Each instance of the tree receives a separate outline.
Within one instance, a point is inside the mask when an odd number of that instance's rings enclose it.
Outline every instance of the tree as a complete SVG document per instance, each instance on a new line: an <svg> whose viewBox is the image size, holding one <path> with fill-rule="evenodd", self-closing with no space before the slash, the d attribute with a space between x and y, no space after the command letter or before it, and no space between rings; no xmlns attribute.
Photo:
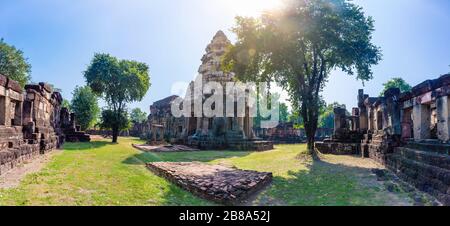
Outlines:
<svg viewBox="0 0 450 226"><path fill-rule="evenodd" d="M82 130L85 130L94 126L97 121L100 110L98 103L97 97L92 91L89 86L78 87L78 85L73 92L73 98L71 102L71 109L75 114L77 118L77 121L80 125Z"/></svg>
<svg viewBox="0 0 450 226"><path fill-rule="evenodd" d="M67 99L63 99L61 106L64 108L67 108L70 112L71 110L71 106L69 105L71 105L69 101Z"/></svg>
<svg viewBox="0 0 450 226"><path fill-rule="evenodd" d="M120 128L119 125L121 124L120 120L123 120L123 115L126 114L126 104L135 101L141 101L147 92L150 86L149 68L147 64L129 60L120 60L108 54L96 54L88 68L84 73L87 83L91 88L94 93L102 97L106 102L113 115L107 115L110 117L115 117L113 121L117 124L111 124L112 133L113 137L112 141L116 143Z"/></svg>
<svg viewBox="0 0 450 226"><path fill-rule="evenodd" d="M304 129L303 119L301 117L299 112L297 111L293 111L289 116L288 120L290 121L288 122L293 122L294 124L294 128L297 129Z"/></svg>
<svg viewBox="0 0 450 226"><path fill-rule="evenodd" d="M380 96L384 96L384 94L388 89L393 88L399 88L401 92L406 92L411 91L412 87L402 78L396 77L398 78L393 78L383 84L384 89L383 90L380 94Z"/></svg>
<svg viewBox="0 0 450 226"><path fill-rule="evenodd" d="M279 109L280 111L280 122L288 122L289 113L288 108L288 106L284 103L280 103Z"/></svg>
<svg viewBox="0 0 450 226"><path fill-rule="evenodd" d="M345 109L347 107L344 105L342 105L336 102L333 103L328 105L324 107L320 110L320 113L318 127L321 128L334 128L334 110L336 107L340 107Z"/></svg>
<svg viewBox="0 0 450 226"><path fill-rule="evenodd" d="M30 75L31 71L31 65L27 61L27 59L23 56L23 52L21 50L17 49L13 46L8 45L3 39L0 39L0 74L4 75L13 80L17 81L23 87L30 81L31 77Z"/></svg>
<svg viewBox="0 0 450 226"><path fill-rule="evenodd" d="M372 79L372 73L371 66L377 64L381 59L380 49L371 43L373 29L373 18L364 16L362 8L345 0L296 0L290 2L284 9L263 15L259 18L236 17L236 25L233 30L237 37L236 43L228 48L227 52L223 59L224 70L235 72L238 79L245 81L264 81L271 80L276 82L287 91L291 98L294 110L298 111L302 117L307 137L308 149L315 157L314 144L315 133L318 125L319 110L321 98L320 94L332 70L339 69L350 75L356 74L357 80L366 81Z"/></svg>
<svg viewBox="0 0 450 226"><path fill-rule="evenodd" d="M137 124L139 124L145 122L147 119L147 114L144 112L139 108L135 108L133 109L132 110L130 116L132 123Z"/></svg>
<svg viewBox="0 0 450 226"><path fill-rule="evenodd" d="M101 129L106 130L113 130L113 128L117 128L119 132L130 128L131 127L131 123L129 119L127 111L122 111L118 117L114 111L110 109L104 109L101 114L101 120L100 125Z"/></svg>

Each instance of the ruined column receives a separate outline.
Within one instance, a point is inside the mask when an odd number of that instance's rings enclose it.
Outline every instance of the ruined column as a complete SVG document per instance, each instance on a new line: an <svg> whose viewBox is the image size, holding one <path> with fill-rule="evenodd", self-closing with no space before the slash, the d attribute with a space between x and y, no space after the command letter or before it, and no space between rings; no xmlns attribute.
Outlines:
<svg viewBox="0 0 450 226"><path fill-rule="evenodd" d="M5 111L4 114L5 114L4 119L5 120L4 123L5 126L10 127L11 125L11 101L9 96L6 96L4 100Z"/></svg>
<svg viewBox="0 0 450 226"><path fill-rule="evenodd" d="M197 118L196 123L197 121L197 126L196 133L200 133L202 130L202 118Z"/></svg>
<svg viewBox="0 0 450 226"><path fill-rule="evenodd" d="M346 126L346 110L343 108L342 108L339 107L334 109L335 118L334 123L334 133L336 133L339 129L347 127Z"/></svg>
<svg viewBox="0 0 450 226"><path fill-rule="evenodd" d="M450 139L450 114L449 116L450 110L450 104L449 97L447 96L443 96L436 99L437 113L437 120L438 118L437 127L437 133L438 139L444 142L448 142Z"/></svg>
<svg viewBox="0 0 450 226"><path fill-rule="evenodd" d="M400 89L396 88L389 88L385 93L386 112L387 114L386 116L387 126L391 128L391 133L397 135L401 135L401 109L402 107L400 103L398 102L400 94Z"/></svg>
<svg viewBox="0 0 450 226"><path fill-rule="evenodd" d="M367 108L365 104L365 100L370 96L364 94L364 90L362 89L361 88L358 92L358 97L359 115L359 121L360 129L362 132L366 132L369 128L368 116L368 112Z"/></svg>
<svg viewBox="0 0 450 226"><path fill-rule="evenodd" d="M352 111L352 130L355 131L359 131L360 129L360 115L359 108L353 108Z"/></svg>
<svg viewBox="0 0 450 226"><path fill-rule="evenodd" d="M374 123L374 112L372 108L368 108L368 117L369 115L368 124L368 130L373 131L374 131L375 128Z"/></svg>
<svg viewBox="0 0 450 226"><path fill-rule="evenodd" d="M430 137L430 118L431 114L429 106L424 104L416 103L413 108L413 114L414 134L414 138L417 142L418 141L431 138Z"/></svg>

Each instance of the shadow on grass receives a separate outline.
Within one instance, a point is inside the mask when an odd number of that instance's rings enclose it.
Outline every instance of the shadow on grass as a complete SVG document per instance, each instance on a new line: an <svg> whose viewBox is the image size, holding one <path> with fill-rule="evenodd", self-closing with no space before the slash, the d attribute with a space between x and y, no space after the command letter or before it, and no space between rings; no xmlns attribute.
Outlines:
<svg viewBox="0 0 450 226"><path fill-rule="evenodd" d="M253 153L251 152L223 151L193 151L191 152L182 152L166 153L144 152L134 155L128 158L123 161L124 164L140 165L144 165L145 163L154 162L191 162L195 161L202 162L209 162L218 159L224 159L238 157L243 157Z"/></svg>
<svg viewBox="0 0 450 226"><path fill-rule="evenodd" d="M72 143L66 142L63 147L63 150L74 151L84 151L92 149L99 148L109 145L117 145L117 144L106 141L94 141L90 142L76 142Z"/></svg>
<svg viewBox="0 0 450 226"><path fill-rule="evenodd" d="M275 176L271 186L251 202L252 205L269 206L277 206L281 205L296 206L364 206L391 205L410 205L409 201L394 195L388 195L382 183L377 182L376 176L372 174L372 169L325 162L320 160L314 162L309 165L307 170L293 171L289 171L287 176Z"/></svg>
<svg viewBox="0 0 450 226"><path fill-rule="evenodd" d="M271 206L367 206L390 205L409 205L409 201L394 195L388 195L381 183L376 181L376 177L372 173L370 168L355 167L339 164L334 164L323 161L316 161L307 166L307 170L293 171L289 171L286 176L274 176L272 183L254 196L248 198L248 201L242 205ZM164 205L186 205L181 203L176 203L179 201L184 202L190 199L189 203L195 203L197 199L202 200L201 205L222 205L198 197L192 194L183 196L186 199L178 199L181 188L172 183L165 195L165 201ZM194 200L190 195L195 196Z"/></svg>

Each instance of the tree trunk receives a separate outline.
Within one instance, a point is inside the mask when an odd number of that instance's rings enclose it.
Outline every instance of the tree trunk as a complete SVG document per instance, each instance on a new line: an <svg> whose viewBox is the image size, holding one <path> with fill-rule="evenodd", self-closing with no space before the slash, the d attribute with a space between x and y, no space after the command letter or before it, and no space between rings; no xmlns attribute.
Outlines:
<svg viewBox="0 0 450 226"><path fill-rule="evenodd" d="M112 129L112 142L114 143L118 143L118 139L119 131L118 127L114 126Z"/></svg>
<svg viewBox="0 0 450 226"><path fill-rule="evenodd" d="M317 117L319 109L318 108L318 104L314 103L316 101L311 95L309 98L305 98L305 101L302 102L302 110L301 108L302 115L304 122L304 126L307 139L307 149L309 153L313 158L314 160L318 160L318 155L314 148L315 138L315 134L317 129L318 123L318 117Z"/></svg>

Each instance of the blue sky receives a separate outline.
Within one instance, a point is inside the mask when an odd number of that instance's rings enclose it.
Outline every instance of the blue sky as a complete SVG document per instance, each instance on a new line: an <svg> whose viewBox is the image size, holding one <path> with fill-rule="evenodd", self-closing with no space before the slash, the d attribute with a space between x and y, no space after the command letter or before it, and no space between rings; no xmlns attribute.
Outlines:
<svg viewBox="0 0 450 226"><path fill-rule="evenodd" d="M0 0L0 35L8 43L22 49L32 65L32 77L35 82L44 81L49 82L62 89L64 97L70 99L72 90L78 85L84 85L83 72L96 52L109 53L120 58L138 60L150 65L152 86L143 101L139 103L133 103L129 107L140 107L147 112L152 102L170 95L172 85L178 82L189 82L196 74L205 48L217 30L224 30L232 40L234 35L228 30L234 23L234 17L238 14L253 15L278 0L112 0ZM401 76L413 85L426 79L433 78L450 71L450 0L357 0L353 1L363 7L366 14L374 17L376 29L374 36L374 42L383 49L383 61L374 67L375 79L365 84L366 93L377 96L382 87L382 83L394 76ZM351 107L356 105L356 93L362 84L351 77L339 72L333 72L323 94L327 102L337 101Z"/></svg>

